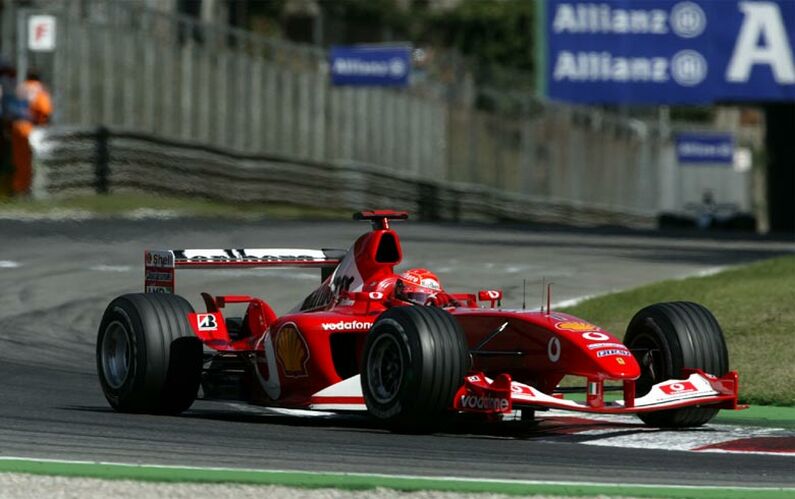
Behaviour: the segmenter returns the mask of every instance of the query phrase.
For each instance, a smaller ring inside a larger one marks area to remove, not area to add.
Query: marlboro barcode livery
[[[375,211],[356,213],[354,219],[369,221],[373,228],[357,239],[349,250],[265,249],[153,250],[145,252],[145,293],[124,295],[111,301],[101,321],[97,345],[97,369],[107,400],[116,411],[178,413],[188,409],[200,393],[204,399],[235,399],[258,405],[331,411],[365,411],[396,430],[432,430],[444,414],[475,413],[491,420],[516,410],[530,419],[536,410],[551,408],[597,413],[635,413],[650,426],[687,427],[705,424],[721,409],[737,409],[738,373],[728,370],[728,355],[720,326],[708,309],[690,302],[659,303],[644,308],[631,320],[623,341],[588,321],[544,307],[540,310],[504,309],[501,289],[464,293],[449,292],[431,270],[419,268],[395,271],[403,258],[400,239],[389,223],[408,218],[405,212]],[[175,293],[178,269],[253,268],[290,267],[319,269],[320,285],[285,315],[278,316],[265,300],[251,296],[202,294],[205,309],[197,313],[186,300]],[[228,317],[224,310],[230,304],[244,304],[243,317]],[[582,386],[558,386],[567,374],[583,378]],[[565,399],[564,392],[584,392],[585,401]],[[614,390],[623,395],[617,400],[606,401],[605,392]]]

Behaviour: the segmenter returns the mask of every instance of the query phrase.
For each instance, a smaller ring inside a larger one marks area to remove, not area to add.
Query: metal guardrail
[[[167,195],[193,196],[233,203],[285,203],[316,207],[359,210],[385,206],[409,210],[425,220],[514,220],[585,225],[609,224],[639,227],[652,227],[656,220],[650,213],[621,210],[592,203],[573,203],[507,193],[498,189],[441,180],[424,180],[389,169],[346,162],[328,163],[269,155],[247,154],[185,141],[178,141],[121,129],[52,127],[36,129],[32,137],[35,166],[34,190],[38,197],[94,193],[143,192]]]

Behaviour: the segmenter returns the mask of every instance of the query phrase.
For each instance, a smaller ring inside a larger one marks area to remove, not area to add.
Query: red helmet
[[[400,278],[404,281],[404,285],[424,288],[432,292],[437,292],[442,290],[440,282],[437,276],[427,269],[423,268],[414,268],[401,273]]]
[[[400,299],[414,303],[425,304],[435,299],[438,294],[443,292],[440,282],[437,276],[428,270],[423,268],[414,268],[406,271],[401,274],[396,285],[396,296]]]

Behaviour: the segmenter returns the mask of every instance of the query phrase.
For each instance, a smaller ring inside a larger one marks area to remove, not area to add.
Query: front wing
[[[604,401],[601,382],[595,388],[589,383],[587,401],[568,400],[561,397],[544,393],[531,386],[511,380],[509,375],[503,374],[493,380],[480,373],[467,376],[465,383],[459,390],[454,400],[454,409],[464,412],[493,413],[507,413],[519,408],[548,408],[595,413],[618,414],[630,414],[693,406],[709,406],[732,409],[745,408],[737,405],[738,387],[737,373],[733,371],[720,378],[710,375],[699,370],[689,370],[687,379],[669,380],[653,385],[648,393],[638,398],[624,396],[626,400]]]
[[[557,396],[544,393],[531,386],[511,380],[509,375],[503,374],[492,380],[481,373],[472,374],[466,377],[464,385],[458,390],[453,403],[453,409],[462,412],[493,414],[507,413],[520,408],[547,408],[595,413],[618,414],[630,414],[692,406],[711,406],[716,408],[737,409],[746,408],[737,404],[738,388],[737,372],[733,371],[719,378],[698,370],[688,370],[686,379],[665,381],[654,385],[646,395],[635,399],[612,401],[604,401],[601,393],[590,394],[586,401],[567,400]],[[339,411],[366,411],[360,383],[360,376],[356,375],[320,391],[311,397],[308,409]]]

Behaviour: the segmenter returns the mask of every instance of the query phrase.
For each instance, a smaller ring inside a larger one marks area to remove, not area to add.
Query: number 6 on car
[[[482,290],[479,294],[449,292],[429,269],[394,270],[403,258],[400,239],[389,223],[409,217],[405,212],[372,211],[356,213],[353,218],[370,222],[373,229],[359,237],[348,250],[268,249],[153,250],[145,252],[145,293],[121,295],[108,305],[99,327],[96,354],[99,379],[109,404],[118,411],[176,414],[188,409],[200,393],[204,399],[235,399],[258,405],[334,411],[365,411],[395,430],[434,431],[444,413],[474,413],[493,418],[512,411],[552,408],[595,413],[636,413],[646,424],[662,427],[691,427],[706,423],[721,409],[738,409],[738,375],[729,369],[728,354],[720,326],[708,309],[690,302],[658,303],[640,310],[630,321],[623,343],[611,333],[577,317],[549,310],[533,311],[504,308],[500,290]],[[174,293],[176,269],[317,267],[321,283],[290,312],[278,316],[263,299],[245,295],[202,295],[205,310],[197,314],[188,301]],[[565,375],[582,376],[585,401],[563,399],[558,385]],[[243,317],[227,317],[223,310],[230,302],[245,305]],[[606,401],[603,392],[616,388],[623,394],[619,401]]]

